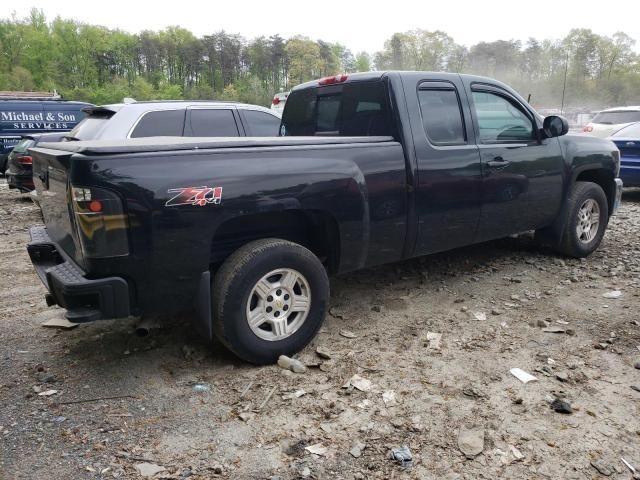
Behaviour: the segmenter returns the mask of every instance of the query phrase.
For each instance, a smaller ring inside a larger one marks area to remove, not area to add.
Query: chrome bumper
[[[615,196],[613,208],[612,213],[612,215],[615,215],[617,211],[621,204],[621,199],[623,187],[623,183],[621,179],[620,178],[616,178],[614,179],[615,183]]]

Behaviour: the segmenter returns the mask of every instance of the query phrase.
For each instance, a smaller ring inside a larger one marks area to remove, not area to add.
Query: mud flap
[[[210,272],[207,271],[202,273],[200,278],[196,300],[195,309],[196,314],[195,323],[195,328],[198,334],[202,338],[209,342],[213,341],[213,330],[211,314],[212,314],[211,303],[211,283]]]

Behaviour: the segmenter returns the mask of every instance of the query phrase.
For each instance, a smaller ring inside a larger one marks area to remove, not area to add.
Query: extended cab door
[[[550,224],[557,216],[561,206],[563,161],[558,138],[542,139],[536,117],[529,107],[508,91],[496,85],[469,81],[468,87],[476,136],[482,162],[482,209],[476,241],[482,241],[539,228]]]
[[[418,222],[415,255],[421,255],[469,244],[473,242],[480,214],[482,181],[480,159],[474,136],[470,111],[464,88],[459,76],[455,74],[417,74],[403,74],[403,82],[409,111],[417,165],[417,177],[415,183],[415,212]],[[411,98],[417,94],[417,102]]]

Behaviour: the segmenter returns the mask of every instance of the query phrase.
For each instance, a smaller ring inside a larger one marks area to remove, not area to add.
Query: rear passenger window
[[[434,144],[462,144],[466,143],[465,131],[460,104],[456,90],[452,87],[447,87],[443,86],[432,89],[420,89],[418,93],[423,125],[428,138]]]
[[[239,137],[239,132],[232,110],[228,109],[192,109],[190,112],[190,123],[191,129],[190,136],[199,137]]]
[[[243,113],[247,123],[251,136],[267,137],[278,136],[280,124],[280,119],[273,115],[264,112],[252,110],[245,110]]]
[[[145,114],[138,123],[131,134],[131,138],[158,136],[183,136],[185,114],[186,110],[170,110],[150,112]]]

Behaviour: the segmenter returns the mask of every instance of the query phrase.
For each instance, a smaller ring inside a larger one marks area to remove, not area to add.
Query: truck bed
[[[250,147],[275,147],[336,145],[391,142],[394,138],[385,136],[371,137],[322,137],[314,136],[312,137],[183,137],[150,137],[122,140],[106,140],[71,142],[53,143],[43,143],[38,146],[41,148],[91,155],[133,153],[142,153],[204,149],[212,149]]]

